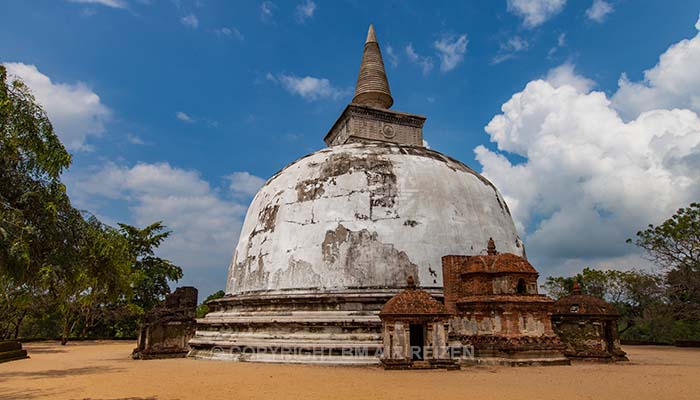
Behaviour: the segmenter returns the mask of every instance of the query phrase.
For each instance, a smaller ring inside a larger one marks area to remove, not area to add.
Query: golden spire
[[[390,108],[393,103],[379,45],[373,25],[370,25],[365,45],[354,96],[352,103],[371,106],[386,109]]]

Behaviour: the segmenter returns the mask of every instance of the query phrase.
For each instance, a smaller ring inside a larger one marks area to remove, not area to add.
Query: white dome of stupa
[[[250,205],[230,268],[226,292],[236,294],[264,291],[328,291],[370,288],[402,288],[410,274],[422,288],[442,288],[441,257],[448,254],[482,254],[489,238],[493,238],[500,251],[523,255],[523,248],[506,203],[492,183],[462,163],[430,149],[393,143],[352,143],[323,149],[297,160],[269,179],[259,191]]]

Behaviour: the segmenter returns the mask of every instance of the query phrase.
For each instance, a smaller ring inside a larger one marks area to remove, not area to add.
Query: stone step
[[[28,358],[26,350],[12,350],[10,351],[0,352],[0,363],[15,360],[21,359]]]
[[[20,342],[18,341],[10,340],[12,341],[0,341],[0,353],[3,352],[11,351],[16,350],[21,350],[22,346]]]

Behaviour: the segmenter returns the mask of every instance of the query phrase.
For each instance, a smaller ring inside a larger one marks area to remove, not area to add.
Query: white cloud
[[[696,111],[700,111],[700,67],[700,34],[696,34],[693,38],[683,40],[670,46],[660,57],[658,63],[652,68],[644,72],[644,80],[640,82],[630,82],[624,73],[619,80],[619,89],[612,98],[613,106],[627,119],[633,118],[641,112],[658,108],[686,108]]]
[[[122,0],[68,0],[73,3],[90,4],[94,4],[106,6],[112,8],[127,8],[127,3]]]
[[[302,22],[313,17],[317,6],[314,2],[310,0],[306,0],[305,2],[299,4],[296,8],[296,16],[298,21]]]
[[[234,27],[222,27],[213,31],[215,32],[215,33],[223,36],[230,37],[234,38],[242,42],[245,39],[243,34],[237,29]]]
[[[542,24],[563,10],[567,0],[507,0],[507,7],[508,11],[522,18],[523,18],[523,23],[526,27],[533,28]]]
[[[440,70],[444,72],[453,70],[459,63],[463,61],[468,41],[466,33],[458,36],[447,36],[434,42],[434,46],[438,53],[441,61]]]
[[[207,268],[216,268],[221,271],[225,271],[236,243],[249,198],[228,198],[225,193],[248,194],[252,192],[252,182],[261,179],[249,174],[239,173],[238,183],[228,180],[228,186],[212,187],[195,171],[178,168],[165,163],[140,163],[130,167],[111,163],[78,174],[72,172],[67,175],[66,179],[71,198],[78,202],[79,206],[102,213],[112,211],[110,200],[127,203],[130,215],[126,220],[114,218],[118,221],[143,226],[161,219],[173,232],[160,249],[159,254],[184,267],[187,278],[192,279],[192,269]]]
[[[301,77],[290,75],[280,74],[276,76],[269,73],[265,76],[269,81],[280,84],[289,92],[300,96],[305,99],[310,101],[330,98],[331,99],[337,99],[346,96],[350,93],[350,89],[341,89],[334,87],[328,79],[324,78],[318,78],[309,76]]]
[[[225,177],[229,182],[229,189],[232,194],[238,197],[242,196],[247,197],[255,195],[265,182],[265,180],[249,173],[250,172],[235,172]]]
[[[176,118],[181,121],[185,122],[190,123],[194,122],[194,120],[191,116],[186,113],[182,111],[178,111],[176,114]]]
[[[196,29],[199,25],[199,21],[196,15],[192,14],[189,14],[181,18],[181,23],[186,26]]]
[[[575,73],[574,69],[575,69],[574,65],[570,63],[565,63],[548,71],[545,80],[554,87],[557,88],[567,85],[574,87],[578,91],[582,93],[588,93],[595,85],[594,81],[584,77]]]
[[[586,17],[598,23],[602,23],[607,15],[613,12],[614,10],[613,6],[609,3],[603,0],[593,0],[591,7],[586,10]]]
[[[398,65],[398,57],[395,53],[394,49],[391,45],[387,45],[386,49],[386,53],[388,57],[389,63],[395,69]]]
[[[566,44],[566,33],[561,33],[557,38],[557,44],[548,51],[548,57],[552,57],[557,51],[559,49],[565,46]]]
[[[517,35],[511,37],[505,42],[500,44],[499,54],[496,55],[492,60],[492,64],[497,64],[512,58],[516,56],[516,53],[520,52],[525,51],[529,48],[530,44],[527,40]]]
[[[52,82],[50,78],[39,71],[36,66],[20,63],[4,63],[10,76],[20,77],[29,87],[37,100],[45,109],[60,139],[69,150],[78,151],[90,150],[90,146],[86,143],[88,136],[100,137],[105,131],[105,122],[111,117],[111,110],[101,102],[100,97],[85,84],[81,82],[72,84]]]
[[[270,21],[273,17],[273,13],[276,8],[277,8],[275,4],[273,2],[269,1],[263,1],[261,4],[260,8],[260,12],[261,18],[263,21]]]
[[[132,144],[139,145],[145,145],[147,144],[143,139],[136,135],[131,133],[128,133],[127,136],[127,141]]]
[[[699,14],[698,19],[694,26],[696,30],[700,31],[700,16]]]
[[[483,167],[483,174],[501,190],[509,205],[519,230],[525,235],[529,255],[551,272],[569,273],[595,263],[612,267],[615,262],[627,262],[628,266],[646,266],[633,246],[625,244],[625,240],[650,223],[656,224],[671,216],[676,209],[700,197],[700,115],[691,110],[678,108],[665,102],[626,121],[622,119],[604,92],[590,91],[594,82],[575,74],[572,64],[565,64],[549,72],[546,79],[531,81],[502,106],[502,113],[494,117],[485,128],[500,152],[492,151],[483,146],[475,148],[476,157]],[[525,158],[524,163],[512,164],[501,152],[513,153]]]
[[[406,54],[410,62],[420,66],[422,71],[423,75],[429,74],[433,67],[433,61],[431,57],[427,56],[422,56],[416,53],[413,48],[412,43],[409,43],[405,49]]]

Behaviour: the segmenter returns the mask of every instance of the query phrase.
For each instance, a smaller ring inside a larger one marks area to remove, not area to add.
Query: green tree
[[[196,318],[203,318],[209,311],[207,303],[211,300],[217,299],[221,298],[225,296],[225,292],[222,290],[220,290],[211,294],[197,307],[196,312]]]
[[[646,230],[637,232],[637,237],[635,244],[643,249],[651,260],[664,271],[670,311],[677,320],[689,320],[700,321],[700,203],[691,203],[689,207],[681,208],[670,218],[657,227],[650,224]]]
[[[89,335],[97,331],[133,336],[139,316],[159,302],[169,292],[168,281],[182,278],[181,268],[154,255],[154,251],[169,234],[160,222],[140,230],[125,224],[117,229],[102,224],[94,217],[86,217],[72,205],[60,178],[61,173],[70,165],[71,157],[59,140],[45,112],[32,95],[28,87],[20,79],[9,79],[5,67],[0,65],[0,288],[0,337],[17,337],[22,331],[49,337],[61,336],[64,342],[70,337]]]
[[[135,258],[132,269],[134,276],[132,284],[134,297],[133,302],[145,311],[149,310],[160,303],[170,291],[168,281],[177,281],[183,277],[182,268],[165,259],[155,256],[155,251],[168,236],[171,232],[159,221],[141,229],[125,224],[119,224],[121,232],[126,238],[130,249]]]
[[[664,296],[663,279],[659,275],[637,270],[622,271],[616,270],[600,270],[584,267],[583,272],[571,277],[548,277],[543,287],[551,296],[557,299],[571,294],[574,282],[579,282],[582,293],[601,298],[609,302],[616,307],[621,316],[620,334],[639,325],[648,325],[648,321],[662,314],[661,310],[664,304]]]
[[[66,225],[75,220],[73,210],[59,178],[61,172],[70,165],[71,158],[59,140],[45,112],[37,103],[28,88],[19,80],[8,81],[7,72],[4,66],[0,65],[0,274],[9,277],[19,284],[32,279],[44,265],[59,263],[64,255],[56,251],[58,244],[67,249],[75,244],[73,239],[76,226]]]

